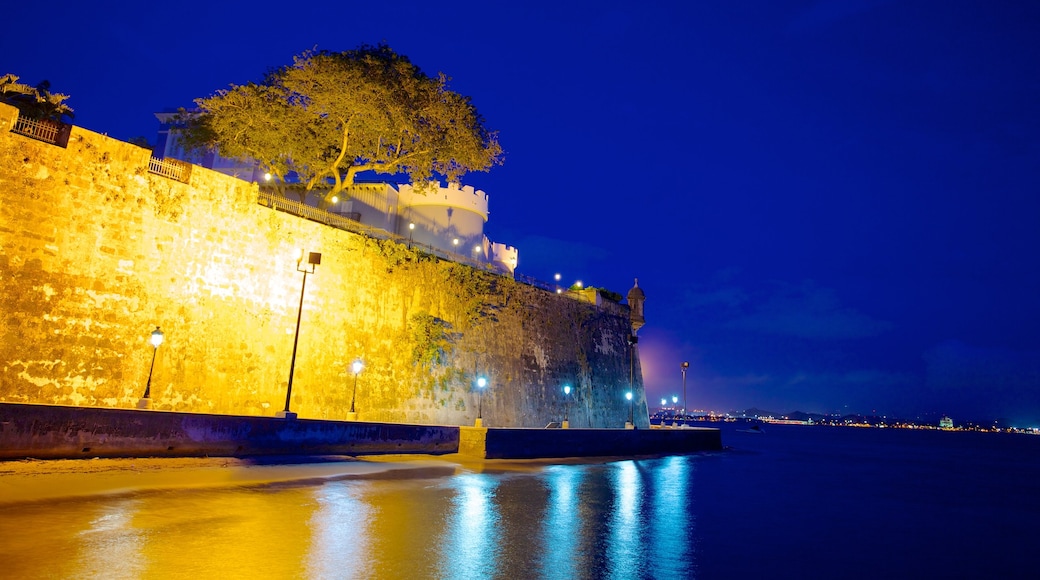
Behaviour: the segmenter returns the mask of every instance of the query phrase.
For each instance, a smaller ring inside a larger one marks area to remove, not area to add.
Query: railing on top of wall
[[[266,207],[301,217],[336,228],[364,235],[375,239],[390,240],[418,248],[427,253],[442,259],[468,265],[475,268],[503,275],[505,274],[488,263],[471,259],[461,253],[450,252],[394,234],[382,229],[366,225],[357,220],[361,216],[357,213],[348,214],[350,218],[308,205],[299,201],[288,199],[274,192],[259,190],[258,203]],[[591,300],[582,293],[565,290],[561,293],[569,298],[587,302],[600,308],[625,316],[625,310],[621,305],[610,300]],[[557,286],[519,273],[512,276],[516,281],[552,292],[556,292]]]
[[[394,234],[380,228],[369,226],[359,221],[360,213],[338,214],[314,207],[298,201],[288,199],[274,192],[260,190],[258,201],[260,205],[288,213],[343,230],[361,234],[375,239],[390,240],[418,248],[427,253],[442,259],[466,264],[476,268],[499,273],[491,264],[470,259],[460,254],[445,251],[427,244],[411,241],[405,237]]]
[[[37,120],[31,119],[18,115],[11,129],[12,132],[45,142],[63,147],[67,146],[69,135],[71,131],[71,125],[48,120]]]
[[[188,184],[191,172],[191,164],[174,159],[162,159],[154,157],[150,157],[148,170],[151,173],[179,181]]]

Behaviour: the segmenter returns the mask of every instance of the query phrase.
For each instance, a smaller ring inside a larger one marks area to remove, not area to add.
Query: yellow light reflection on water
[[[314,490],[318,509],[312,514],[308,526],[311,531],[310,546],[307,555],[307,576],[314,578],[351,578],[364,576],[370,547],[370,527],[372,507],[364,501],[359,486],[347,484],[321,486]]]
[[[77,563],[79,568],[73,575],[80,577],[93,577],[109,574],[113,577],[137,577],[144,571],[147,561],[142,552],[147,543],[147,530],[138,529],[133,523],[133,517],[138,508],[138,500],[131,498],[122,498],[112,503],[101,506],[97,513],[78,534],[80,541],[77,558],[70,559],[70,562]]]

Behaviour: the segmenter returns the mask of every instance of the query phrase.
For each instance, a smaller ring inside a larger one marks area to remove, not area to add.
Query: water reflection
[[[438,569],[438,578],[494,578],[497,569],[498,537],[498,520],[497,507],[492,498],[499,483],[492,477],[485,474],[468,474],[455,477],[451,485],[456,495],[451,501],[454,510],[447,516],[446,534],[440,543],[443,547],[442,559]]]
[[[640,516],[642,485],[641,478],[634,461],[626,461],[615,464],[611,475],[612,491],[616,502],[611,512],[610,535],[607,548],[607,557],[609,578],[630,578],[639,576],[640,567],[644,564],[641,560],[642,535],[646,529],[645,523]]]
[[[139,578],[237,576],[325,578],[478,578],[689,577],[694,550],[690,540],[693,522],[689,517],[693,457],[596,464],[539,466],[505,472],[464,473],[443,477],[407,473],[303,485],[177,491],[0,507],[0,558],[11,577]]]
[[[371,550],[369,527],[374,508],[362,498],[362,491],[358,485],[333,484],[320,487],[315,490],[315,498],[319,507],[312,516],[308,527],[311,531],[310,548],[307,555],[307,570],[311,578],[364,578],[366,556]]]
[[[580,578],[579,555],[584,546],[581,521],[581,506],[579,502],[578,489],[582,485],[584,470],[574,466],[551,466],[544,475],[545,484],[549,491],[548,509],[542,521],[542,535],[541,552],[538,564],[543,573],[543,577],[555,576],[566,578]]]
[[[145,563],[142,553],[146,544],[147,532],[133,525],[133,518],[139,509],[139,500],[132,498],[124,498],[100,506],[96,514],[78,531],[79,543],[77,552],[79,556],[72,561],[79,563],[79,567],[73,574],[80,577],[101,577],[106,573],[111,573],[117,576],[130,577],[139,575],[143,570]]]

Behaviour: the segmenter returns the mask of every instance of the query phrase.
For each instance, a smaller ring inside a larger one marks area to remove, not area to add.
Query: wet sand
[[[440,456],[409,456],[398,455],[367,458],[343,456],[231,458],[151,458],[0,461],[0,504],[115,494],[167,489],[265,485],[290,482],[302,482],[353,477],[371,477],[379,474],[409,476],[404,473],[390,473],[409,471],[414,477],[432,470],[448,476],[462,468],[462,464]]]

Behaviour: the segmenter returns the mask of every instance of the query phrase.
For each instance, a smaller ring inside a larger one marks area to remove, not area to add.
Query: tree
[[[216,148],[224,157],[254,160],[283,182],[293,172],[303,189],[301,199],[318,190],[326,201],[352,185],[357,173],[370,170],[386,174],[407,173],[414,184],[425,184],[436,173],[456,182],[468,171],[485,171],[500,163],[502,151],[495,132],[489,131],[469,98],[448,90],[446,75],[427,76],[404,56],[381,44],[343,52],[309,51],[295,57],[293,64],[269,71],[262,82],[235,86],[195,101],[198,112],[182,113],[182,141],[190,149]]]
[[[73,109],[63,102],[70,96],[50,92],[50,81],[44,80],[34,87],[18,82],[19,78],[11,73],[0,76],[0,101],[18,108],[21,116],[36,120],[47,120],[57,122],[62,122],[64,117],[74,118]]]

